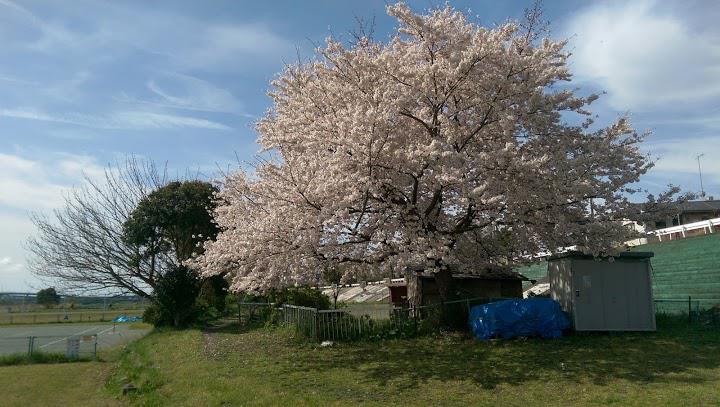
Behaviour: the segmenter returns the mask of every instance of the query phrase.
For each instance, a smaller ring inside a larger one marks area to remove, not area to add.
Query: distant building
[[[405,308],[412,304],[416,306],[436,304],[440,303],[440,297],[434,273],[420,270],[408,273],[406,278],[397,278],[357,284],[352,284],[338,287],[338,303],[387,303],[393,306]],[[456,299],[497,298],[521,298],[523,293],[523,282],[530,280],[517,272],[507,268],[499,267],[488,267],[471,274],[467,273],[453,273],[452,297]],[[326,295],[333,296],[334,287],[319,287]]]
[[[455,299],[496,298],[522,298],[523,292],[522,284],[529,279],[519,273],[508,268],[491,266],[471,273],[452,273],[451,297]],[[407,303],[413,306],[420,306],[440,303],[441,299],[434,273],[422,271],[409,272],[404,289]],[[403,290],[402,285],[389,286],[391,292],[394,290],[399,291]],[[397,306],[407,305],[405,304],[393,304]],[[402,298],[402,294],[395,297]]]
[[[645,222],[645,231],[650,231],[704,221],[720,217],[720,200],[711,199],[702,201],[688,201],[678,205],[678,214],[661,219],[656,219],[649,222]]]

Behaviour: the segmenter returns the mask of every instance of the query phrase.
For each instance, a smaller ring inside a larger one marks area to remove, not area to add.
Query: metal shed
[[[573,252],[553,256],[548,259],[548,273],[551,297],[560,303],[563,310],[569,314],[576,331],[656,331],[656,326],[654,305],[652,291],[650,259],[654,254],[650,252],[625,252],[612,258],[597,259],[581,253]]]

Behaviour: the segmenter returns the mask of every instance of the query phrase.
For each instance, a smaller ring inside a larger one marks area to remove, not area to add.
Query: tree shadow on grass
[[[619,379],[639,383],[661,382],[688,383],[701,383],[706,380],[692,369],[712,369],[720,367],[720,329],[713,332],[691,332],[686,329],[671,332],[579,335],[553,340],[532,339],[524,340],[501,340],[478,342],[457,337],[429,338],[343,345],[336,348],[322,349],[314,353],[299,353],[294,356],[294,365],[291,369],[297,371],[325,371],[333,369],[353,369],[363,374],[365,381],[384,386],[390,382],[402,388],[415,388],[430,380],[448,381],[455,380],[470,380],[484,388],[492,389],[501,383],[519,385],[529,381],[561,379],[572,382],[591,382],[602,386]]]

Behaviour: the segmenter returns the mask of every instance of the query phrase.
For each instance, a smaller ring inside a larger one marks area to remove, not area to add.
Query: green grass
[[[4,355],[0,355],[0,366],[9,366],[18,365],[37,364],[63,363],[87,361],[87,358],[68,359],[63,353],[53,353],[39,352],[35,351],[30,355],[26,354],[28,353]]]
[[[0,399],[0,405],[5,407],[18,406],[108,406],[123,405],[118,399],[112,397],[104,387],[114,365],[107,362],[92,361],[92,362],[22,365],[0,367],[0,386],[3,390]]]
[[[148,323],[140,322],[133,322],[128,325],[128,329],[135,330],[139,330],[152,329],[153,325]]]
[[[288,331],[277,329],[258,329],[239,332],[235,326],[211,334],[196,330],[178,331],[157,331],[126,349],[107,387],[110,394],[118,394],[123,384],[131,382],[140,388],[138,394],[127,399],[133,405],[213,406],[218,405],[448,405],[659,405],[720,405],[720,328],[689,327],[681,320],[660,318],[659,333],[602,334],[575,335],[557,340],[538,339],[478,342],[461,336],[449,335],[408,340],[346,344],[325,348],[299,340]]]

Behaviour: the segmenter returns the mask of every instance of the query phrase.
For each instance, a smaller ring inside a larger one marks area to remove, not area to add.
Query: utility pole
[[[696,156],[696,157],[698,164],[698,168],[700,181],[701,191],[701,197],[705,198],[704,185],[703,187],[702,174],[701,169],[700,158],[704,156],[704,154],[700,154]]]

